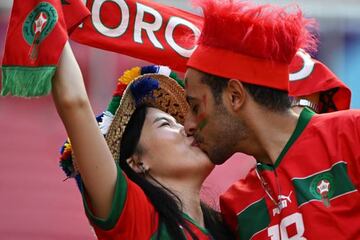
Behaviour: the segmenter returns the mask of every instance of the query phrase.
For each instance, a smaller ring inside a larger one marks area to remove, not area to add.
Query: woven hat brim
[[[107,143],[115,161],[118,162],[120,155],[120,145],[123,134],[128,123],[132,115],[136,109],[136,104],[130,88],[133,83],[144,78],[151,78],[157,80],[159,84],[158,88],[152,92],[152,95],[145,98],[142,102],[143,103],[161,110],[173,116],[179,123],[183,124],[184,122],[185,116],[188,110],[188,105],[186,101],[184,89],[173,79],[164,75],[158,74],[146,74],[141,76],[140,76],[128,85],[123,95],[108,132],[105,137]]]

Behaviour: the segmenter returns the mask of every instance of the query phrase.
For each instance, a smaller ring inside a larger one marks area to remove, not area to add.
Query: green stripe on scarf
[[[2,66],[2,88],[1,95],[4,96],[8,95],[30,97],[47,95],[51,90],[52,83],[52,79],[54,75],[56,70],[56,66],[36,67],[30,67],[8,66]]]

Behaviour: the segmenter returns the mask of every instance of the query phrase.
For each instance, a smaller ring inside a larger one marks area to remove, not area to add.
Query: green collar
[[[183,212],[182,214],[184,218],[185,219],[190,222],[203,232],[204,234],[209,235],[209,234],[208,230],[203,227],[202,227],[194,220],[187,214]]]
[[[305,107],[302,111],[300,115],[295,129],[285,146],[276,160],[274,165],[271,165],[258,162],[257,165],[258,170],[273,170],[278,167],[281,161],[286,154],[287,152],[301,134],[307,125],[310,121],[312,117],[315,113],[311,110],[309,108]]]
[[[169,233],[164,223],[162,223],[160,227],[159,225],[158,231],[152,236],[150,240],[163,239],[172,239],[169,235]],[[203,232],[205,234],[209,236],[210,236],[210,233],[204,228],[198,225],[190,216],[185,213],[182,213],[182,216],[185,220],[190,222]],[[183,228],[183,230],[182,229],[184,235],[185,233]],[[158,236],[159,234],[159,238]]]

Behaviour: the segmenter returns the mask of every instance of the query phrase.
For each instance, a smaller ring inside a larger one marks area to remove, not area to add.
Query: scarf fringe
[[[1,95],[5,96],[9,95],[23,97],[31,97],[44,96],[50,93],[52,85],[52,79],[54,75],[56,70],[56,66],[36,67],[30,67],[8,66],[2,66],[2,88]]]

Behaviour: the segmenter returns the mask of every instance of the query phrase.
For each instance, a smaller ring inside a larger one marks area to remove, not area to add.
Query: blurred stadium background
[[[95,239],[84,214],[80,196],[74,182],[62,180],[66,178],[58,166],[59,149],[66,137],[66,133],[55,111],[51,97],[40,98],[31,100],[8,97],[0,99],[0,239],[16,240],[25,239],[31,240],[54,239]],[[360,108],[360,1],[356,0],[297,0],[307,16],[315,17],[320,23],[319,35],[321,43],[317,57],[327,64],[352,90],[352,108]],[[134,66],[150,64],[141,60],[72,43],[73,48],[82,70],[90,98],[95,112],[100,113],[105,109],[117,79],[123,71]],[[218,195],[228,187],[231,182],[243,177],[254,164],[254,160],[238,153],[229,161],[215,170],[207,180],[203,191],[208,201],[216,205]],[[12,1],[8,0],[0,0],[0,55],[3,55],[5,37]],[[163,4],[172,5],[187,10],[191,10],[191,6],[187,0],[157,0]],[[292,2],[284,0],[270,1],[263,0],[256,2],[267,3],[288,4]]]

